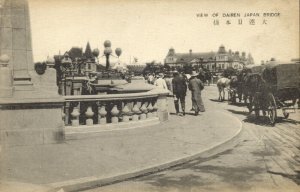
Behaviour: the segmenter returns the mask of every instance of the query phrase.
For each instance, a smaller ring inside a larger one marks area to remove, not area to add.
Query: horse
[[[221,78],[217,81],[217,85],[219,93],[219,99],[217,100],[221,101],[224,101],[225,99],[225,88],[228,88],[230,84],[230,79],[223,77]],[[223,93],[223,98],[222,95],[222,91]]]
[[[259,110],[262,110],[264,117],[266,114],[267,109],[268,111],[268,102],[267,97],[268,99],[268,93],[271,91],[269,87],[265,81],[260,74],[255,73],[250,75],[249,74],[246,76],[245,87],[247,91],[246,93],[245,91],[246,97],[249,101],[247,104],[248,109],[250,114],[253,111],[255,111],[255,115],[258,116],[259,114]]]
[[[232,76],[230,80],[229,87],[230,87],[229,90],[228,95],[229,99],[227,100],[229,100],[233,103],[236,103],[236,94],[238,94],[238,99],[239,97],[238,91],[239,89],[239,82],[237,76]]]

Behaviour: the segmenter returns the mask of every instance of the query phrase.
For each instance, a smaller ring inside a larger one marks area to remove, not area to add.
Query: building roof
[[[86,59],[93,59],[94,58],[94,54],[93,56],[91,48],[90,45],[90,44],[88,41],[86,47],[84,54],[83,54]]]
[[[216,53],[217,52],[201,52],[195,53],[191,52],[189,53],[175,53],[174,56],[177,57],[177,63],[179,62],[181,63],[190,62],[194,60],[200,60],[200,58],[203,58],[203,61],[207,61],[215,59]]]

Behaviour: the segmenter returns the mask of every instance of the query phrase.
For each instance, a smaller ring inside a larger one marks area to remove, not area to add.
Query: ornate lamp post
[[[203,70],[203,57],[198,58],[200,59],[200,66]]]
[[[108,70],[110,66],[110,64],[109,57],[114,55],[112,55],[111,42],[108,40],[107,39],[104,43],[105,50],[104,48],[104,54],[106,58],[106,70]],[[115,52],[118,58],[120,57],[118,56],[120,56],[122,52],[121,48],[116,48]]]
[[[106,58],[106,70],[108,70],[110,65],[109,58],[110,54],[111,56],[112,51],[111,46],[111,42],[108,40],[107,39],[104,43],[104,48],[105,46],[104,53],[104,54]]]

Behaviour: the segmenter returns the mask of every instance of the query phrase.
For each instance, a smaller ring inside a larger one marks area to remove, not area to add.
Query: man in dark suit
[[[182,110],[182,114],[184,117],[185,113],[185,98],[187,89],[187,85],[185,80],[182,76],[181,77],[177,71],[173,74],[174,77],[172,81],[173,92],[174,96],[174,102],[175,106],[176,114],[179,115],[179,99],[180,101]]]

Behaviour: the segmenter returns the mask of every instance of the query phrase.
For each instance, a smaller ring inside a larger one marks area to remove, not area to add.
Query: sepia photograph
[[[283,192],[300,192],[300,45],[299,0],[0,0],[0,192]]]

